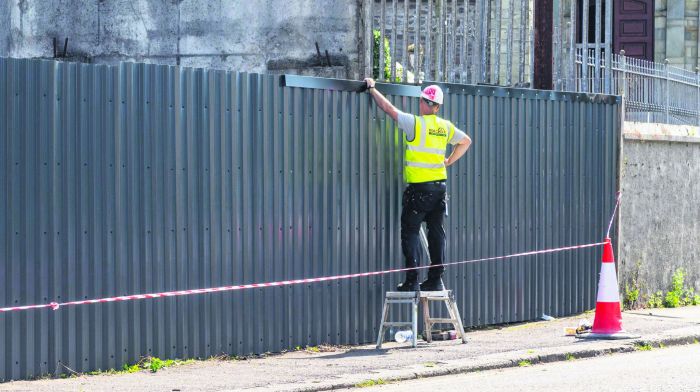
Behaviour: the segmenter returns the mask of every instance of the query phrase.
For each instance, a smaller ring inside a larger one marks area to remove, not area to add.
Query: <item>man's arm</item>
[[[399,112],[397,108],[385,97],[375,88],[375,81],[371,78],[363,79],[366,83],[370,93],[374,99],[378,107],[386,113],[395,121],[397,121]]]
[[[445,159],[445,167],[449,166],[453,164],[463,156],[470,146],[472,142],[470,136],[465,136],[467,137],[462,138],[453,149],[449,157]]]

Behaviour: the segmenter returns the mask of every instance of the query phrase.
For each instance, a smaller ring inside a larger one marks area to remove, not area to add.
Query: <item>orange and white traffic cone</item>
[[[596,308],[594,322],[590,333],[578,335],[577,336],[582,338],[603,339],[623,339],[636,338],[639,336],[634,336],[627,333],[622,329],[622,320],[617,278],[614,259],[614,255],[610,238],[606,238],[604,244],[604,248],[598,288]]]

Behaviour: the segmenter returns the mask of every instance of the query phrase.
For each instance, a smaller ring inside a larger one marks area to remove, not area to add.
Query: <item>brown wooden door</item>
[[[622,50],[625,50],[625,56],[654,61],[654,0],[615,0],[614,4],[613,35],[613,47],[614,53],[618,53]]]

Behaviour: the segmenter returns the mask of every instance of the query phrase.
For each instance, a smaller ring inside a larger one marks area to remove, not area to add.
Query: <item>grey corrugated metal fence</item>
[[[380,270],[403,265],[399,243],[399,217],[402,186],[402,146],[399,132],[364,93],[279,86],[280,77],[129,63],[112,66],[62,63],[48,61],[0,59],[0,306],[8,306]],[[616,189],[619,100],[609,97],[450,85],[443,113],[471,135],[475,142],[465,158],[449,170],[450,214],[447,223],[450,261],[599,241],[604,233]],[[0,314],[0,381],[66,371],[60,363],[78,371],[114,368],[148,355],[169,358],[275,351],[305,345],[371,342],[376,330],[383,292],[399,281],[399,275],[171,298],[45,309]],[[594,307],[599,248],[448,268],[447,284],[455,290],[466,326],[534,319],[542,314],[565,315]],[[393,96],[391,101],[404,110],[417,111],[417,98]]]

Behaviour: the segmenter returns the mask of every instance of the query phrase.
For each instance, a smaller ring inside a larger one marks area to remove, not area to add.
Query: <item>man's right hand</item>
[[[368,89],[370,88],[374,88],[376,83],[374,79],[370,78],[365,78],[364,80],[366,84]]]

